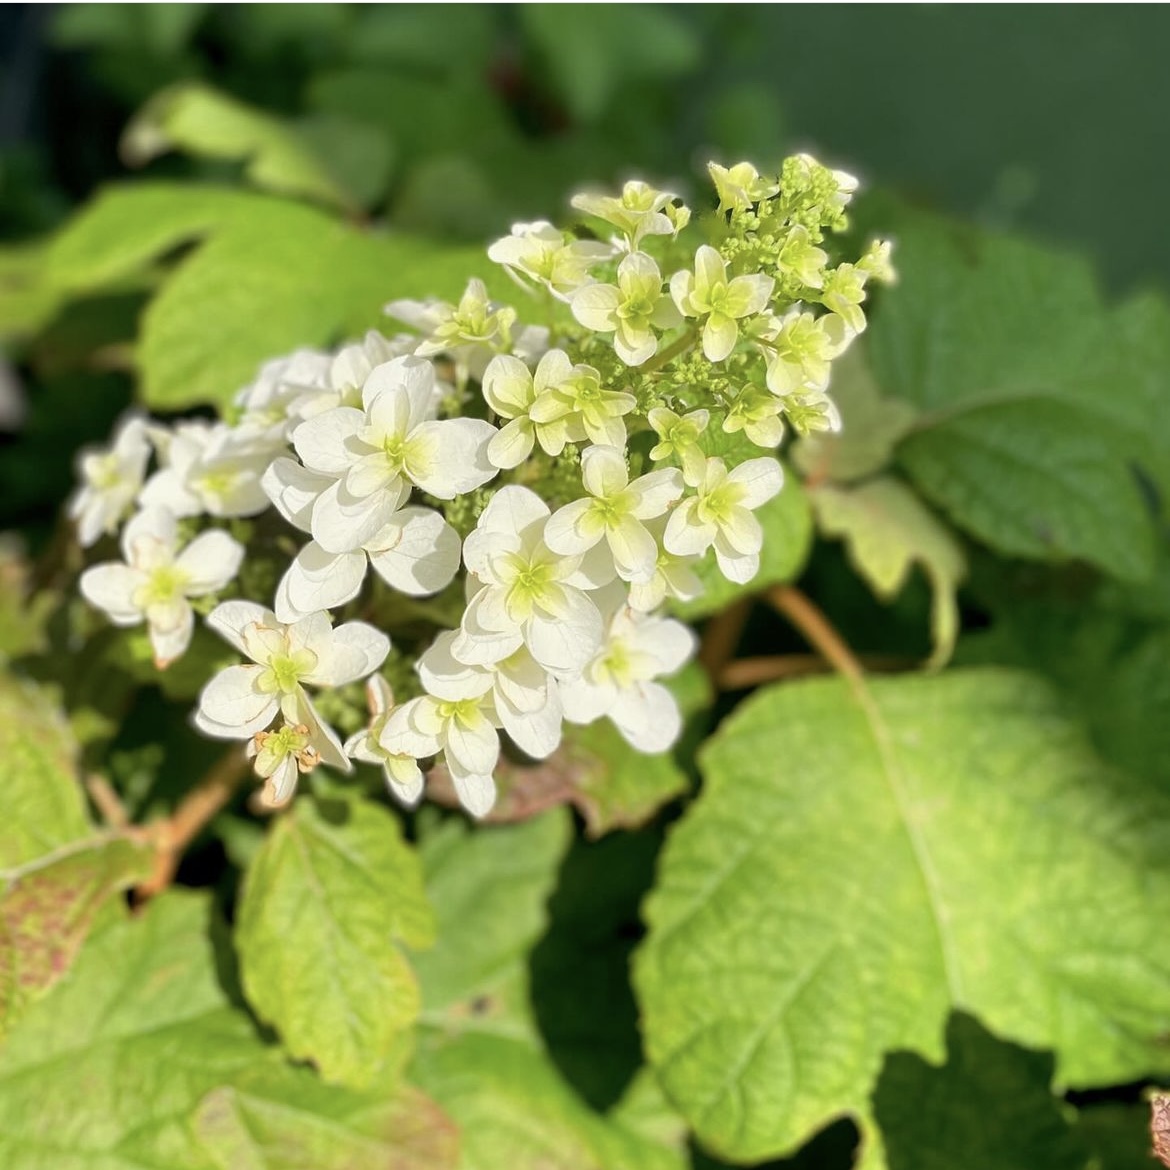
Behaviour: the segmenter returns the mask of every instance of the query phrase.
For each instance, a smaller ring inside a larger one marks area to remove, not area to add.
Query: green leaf
[[[43,273],[47,246],[43,241],[3,247],[0,251],[0,341],[26,336],[35,333],[49,322],[59,307],[60,295],[43,280]]]
[[[890,476],[879,476],[856,486],[838,487],[827,484],[808,490],[819,528],[828,536],[844,539],[850,563],[882,600],[890,601],[903,589],[913,563],[920,564],[931,585],[933,597],[931,622],[934,650],[928,666],[941,667],[951,655],[960,626],[956,591],[967,570],[962,548],[935,515],[903,484]]]
[[[91,829],[75,767],[76,746],[62,716],[39,690],[12,677],[0,673],[0,751],[4,781],[0,788],[0,867],[12,869],[89,835]]]
[[[1087,1153],[1048,1087],[1052,1076],[1052,1058],[997,1041],[968,1016],[953,1015],[947,1029],[948,1061],[942,1069],[932,1067],[916,1056],[899,1052],[887,1061],[874,1095],[875,1115],[883,1133],[889,1170],[934,1170],[961,1165],[965,1170],[1086,1170]]]
[[[525,1038],[533,1034],[528,997],[527,953],[548,925],[546,904],[570,837],[570,821],[564,810],[553,810],[518,825],[469,830],[461,820],[448,820],[423,837],[420,849],[428,896],[435,910],[437,943],[431,950],[416,957],[415,964],[423,994],[423,1023],[449,1033],[481,1028]]]
[[[29,1004],[42,995],[66,973],[98,916],[116,894],[148,876],[154,861],[153,850],[124,838],[99,838],[67,846],[48,856],[0,874],[0,1038]]]
[[[1149,444],[1134,438],[1135,415],[1141,419],[1137,432],[1149,429],[1148,401],[1138,400],[1123,331],[1102,304],[1088,268],[1075,258],[1015,239],[985,236],[915,214],[898,227],[900,287],[884,300],[868,336],[874,371],[884,393],[908,399],[921,410],[913,433],[899,448],[900,462],[920,490],[969,532],[1003,553],[1045,560],[1084,559],[1121,578],[1142,579],[1152,568],[1152,528],[1130,464]]]
[[[153,901],[143,914],[114,921],[91,937],[69,976],[21,1019],[0,1052],[0,1163],[8,1170],[312,1170],[382,1170],[392,1165],[408,1170],[447,1170],[454,1165],[454,1135],[446,1116],[414,1090],[391,1084],[363,1094],[322,1084],[307,1068],[286,1065],[278,1050],[264,1044],[247,1015],[231,1007],[219,979],[209,932],[209,901],[191,894],[171,893]]]
[[[138,270],[183,243],[207,237],[169,273],[143,315],[136,357],[142,373],[141,393],[148,406],[175,410],[202,403],[227,404],[264,361],[306,345],[329,345],[373,327],[388,327],[380,307],[391,298],[437,296],[457,299],[471,276],[488,276],[490,289],[503,289],[508,281],[478,248],[448,248],[417,239],[365,234],[311,207],[227,189],[157,183],[110,189],[62,230],[49,252],[49,279],[72,291],[99,287]]]
[[[531,4],[517,10],[524,30],[546,62],[555,85],[561,91],[572,114],[581,121],[593,122],[603,113],[620,86],[627,81],[675,79],[696,69],[703,55],[697,35],[678,15],[657,5],[632,4],[612,9],[576,4],[565,5]]]
[[[244,990],[256,1012],[279,1031],[286,1049],[294,1056],[315,1062],[325,1080],[361,1087],[370,1084],[419,1013],[419,985],[397,941],[418,948],[432,944],[434,927],[417,858],[403,839],[397,818],[373,802],[302,799],[275,822],[245,876],[238,912],[236,935]]]
[[[1091,1152],[1092,1158],[1087,1170],[1151,1170],[1150,1106],[1146,1103],[1132,1105],[1105,1102],[1088,1106],[1078,1113],[1076,1129],[1081,1140]]]
[[[391,1093],[361,1094],[324,1085],[302,1069],[264,1070],[235,1078],[234,1084],[214,1089],[200,1101],[193,1118],[193,1128],[217,1170],[387,1170],[454,1170],[458,1163],[458,1132],[450,1120],[435,1104],[418,1091],[402,1085]]]
[[[812,547],[813,530],[812,515],[808,500],[800,484],[789,474],[781,492],[754,512],[763,528],[764,538],[758,574],[745,586],[728,581],[720,572],[711,551],[694,568],[704,585],[704,592],[692,602],[672,602],[671,611],[689,622],[718,612],[738,600],[772,585],[786,583],[796,578],[803,569]]]
[[[1162,926],[1170,907],[1166,838],[1170,804],[1157,790],[1100,766],[1047,688],[1029,676],[990,670],[849,684],[833,679],[788,684],[760,692],[723,725],[702,755],[705,789],[667,842],[657,887],[644,907],[649,933],[634,966],[648,1055],[666,1091],[705,1143],[718,1153],[749,1161],[792,1150],[833,1116],[863,1113],[884,1054],[899,1048],[940,1060],[943,1022],[952,1007],[970,1012],[1005,1040],[1055,1050],[1059,1083],[1079,1087],[1126,1081],[1166,1062],[1161,1038],[1170,1023],[1170,940]]]
[[[455,1119],[462,1131],[460,1170],[625,1170],[684,1170],[686,1159],[679,1153],[590,1111],[567,1087],[543,1054],[524,1041],[505,1036],[468,1032],[452,1040],[434,1032],[421,1040],[413,1071],[419,1084]]]
[[[173,148],[204,157],[245,161],[245,174],[258,187],[281,194],[303,196],[353,213],[363,202],[341,183],[316,137],[304,134],[299,127],[267,112],[252,108],[199,82],[181,82],[155,95],[135,116],[125,130],[121,144],[122,156],[132,165],[142,165]],[[376,185],[375,197],[388,174],[389,155],[385,137],[376,133],[360,133],[366,170],[382,181]],[[331,129],[336,136],[348,134],[353,123],[334,121]]]
[[[186,1118],[203,1095],[267,1055],[247,1017],[230,1010],[218,984],[207,934],[208,904],[204,899],[174,893],[153,902],[143,916],[118,921],[89,939],[68,979],[24,1015],[0,1050],[0,1163],[8,1170],[162,1170],[217,1170],[216,1164],[196,1149]]]

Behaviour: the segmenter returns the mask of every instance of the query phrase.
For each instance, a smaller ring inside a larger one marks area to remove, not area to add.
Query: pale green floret
[[[435,708],[438,717],[446,723],[452,721],[465,728],[472,729],[481,727],[486,721],[482,710],[480,696],[455,700],[439,700]]]
[[[843,319],[856,334],[865,330],[866,318],[860,306],[865,299],[865,286],[867,273],[854,265],[845,263],[826,273],[821,298],[823,304]]]
[[[760,447],[773,448],[779,444],[783,436],[783,424],[779,416],[784,409],[784,403],[772,394],[757,386],[747,386],[731,403],[722,424],[724,433],[736,433],[742,430],[749,440]]]
[[[818,289],[823,287],[825,267],[828,261],[828,254],[813,243],[808,229],[800,225],[795,225],[779,251],[777,259],[777,267],[781,274],[794,277],[801,285]]]
[[[318,664],[318,655],[307,649],[303,648],[292,652],[278,653],[272,656],[257,679],[256,686],[261,692],[268,693],[292,694],[299,688],[301,679],[313,673]]]
[[[148,572],[146,578],[135,590],[132,596],[133,604],[144,612],[150,608],[171,605],[185,597],[185,591],[191,579],[191,573],[172,563],[163,563]]]
[[[104,454],[86,456],[83,465],[83,473],[90,486],[100,491],[112,489],[121,483],[123,476],[121,459],[115,451]]]
[[[843,351],[851,337],[843,319],[833,313],[817,318],[811,313],[792,312],[782,320],[774,320],[763,334],[761,343],[768,352],[767,386],[773,393],[784,396],[806,390],[823,390],[829,379],[832,359]]]
[[[297,762],[299,770],[307,770],[304,765],[309,762],[310,731],[304,724],[294,726],[287,723],[274,732],[261,732],[255,737],[256,751],[254,766],[255,773],[263,778],[271,777],[289,756]]]
[[[680,462],[687,482],[694,483],[703,474],[704,456],[699,444],[709,422],[709,412],[704,409],[693,411],[682,417],[666,407],[656,407],[649,412],[648,421],[661,440],[649,452],[651,460],[658,462],[674,457]]]

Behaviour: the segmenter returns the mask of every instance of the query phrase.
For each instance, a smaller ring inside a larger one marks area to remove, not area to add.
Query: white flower
[[[708,162],[708,170],[720,200],[719,210],[747,210],[755,203],[779,193],[779,184],[762,179],[754,166],[748,162],[741,162],[728,169],[714,162]]]
[[[662,275],[655,261],[645,253],[635,252],[626,256],[618,267],[617,284],[592,284],[580,289],[572,298],[571,309],[575,318],[587,328],[599,333],[614,333],[614,348],[620,358],[629,366],[639,366],[656,353],[658,342],[654,329],[669,329],[681,323],[680,315],[671,300],[663,295]]]
[[[847,348],[854,334],[841,316],[831,313],[816,317],[811,313],[794,308],[782,318],[771,318],[759,334],[761,344],[768,355],[767,386],[773,393],[782,397],[807,390],[822,391],[828,386],[832,360]]]
[[[589,267],[611,257],[615,251],[612,246],[599,242],[573,239],[547,221],[512,224],[511,235],[498,240],[488,248],[488,258],[503,266],[525,288],[523,277],[534,278],[563,300],[590,280]]]
[[[264,795],[267,806],[273,808],[286,804],[294,793],[298,775],[311,772],[318,764],[326,763],[336,767],[336,738],[327,726],[317,720],[316,712],[306,700],[302,707],[302,716],[309,721],[295,724],[283,723],[277,730],[256,732],[247,745],[246,755],[253,760],[253,771],[267,782]]]
[[[335,609],[359,594],[369,563],[390,586],[410,596],[425,596],[439,592],[451,582],[460,565],[461,543],[457,533],[436,510],[418,506],[407,506],[393,513],[386,525],[359,549],[341,553],[329,553],[314,540],[302,547],[279,583],[274,602],[274,612],[284,622],[293,622],[320,610]]]
[[[369,726],[349,738],[344,745],[345,752],[350,758],[382,768],[387,786],[396,798],[409,807],[417,803],[423,791],[424,778],[416,758],[408,754],[390,752],[380,743],[380,737],[395,705],[391,687],[383,676],[374,673],[367,681],[366,690],[371,719]]]
[[[708,245],[701,245],[696,253],[694,273],[686,270],[676,272],[671,278],[669,291],[683,316],[705,318],[701,346],[707,359],[714,362],[725,360],[735,346],[739,334],[738,319],[750,317],[763,311],[774,289],[774,279],[761,274],[747,274],[727,280],[726,264],[716,249]]]
[[[844,263],[826,272],[820,299],[827,308],[842,318],[853,334],[860,334],[866,327],[866,318],[861,306],[866,297],[865,286],[868,276],[868,271],[852,264]]]
[[[258,431],[238,432],[223,423],[188,422],[178,424],[172,434],[161,438],[159,445],[161,468],[148,480],[139,497],[143,507],[163,507],[180,518],[206,514],[222,518],[254,516],[267,508],[268,500],[260,485],[261,476],[279,449]]]
[[[510,355],[498,355],[488,364],[483,377],[483,396],[494,412],[508,422],[491,438],[486,455],[494,467],[506,470],[520,465],[531,453],[536,441],[548,455],[560,455],[566,444],[599,435],[614,446],[624,446],[626,433],[621,416],[633,409],[636,401],[632,395],[601,389],[598,371],[584,364],[573,365],[565,352],[556,348],[543,355],[533,374],[525,363]]]
[[[390,648],[386,636],[363,622],[350,622],[333,629],[328,614],[318,613],[287,626],[261,606],[245,601],[229,601],[218,606],[207,618],[206,623],[252,662],[229,667],[219,673],[203,688],[194,720],[198,729],[215,738],[246,739],[267,728],[279,714],[294,727],[301,725],[322,729],[315,736],[322,763],[347,771],[351,767],[339,741],[328,726],[321,722],[303,685],[338,687],[369,675],[380,666]]]
[[[163,669],[187,650],[193,631],[193,612],[188,599],[218,592],[235,577],[244,556],[244,548],[225,532],[214,530],[200,534],[179,553],[175,516],[159,508],[139,512],[126,526],[121,537],[125,564],[107,563],[91,567],[82,574],[79,585],[81,593],[92,605],[105,611],[114,624],[125,627],[147,622],[156,667]]]
[[[626,441],[626,429],[623,416],[636,407],[636,398],[630,393],[604,388],[597,370],[585,364],[572,365],[564,351],[554,349],[544,356],[537,371],[538,377],[543,372],[544,386],[528,409],[529,418],[536,424],[536,434],[546,452],[552,455],[559,454],[566,442],[579,442],[587,439],[592,443],[624,448]]]
[[[571,198],[571,205],[616,227],[624,234],[630,251],[636,250],[643,235],[673,235],[685,225],[685,220],[677,227],[665,210],[676,197],[673,193],[660,191],[640,180],[631,180],[624,185],[620,197],[589,193],[578,193]]]
[[[561,683],[562,700],[568,721],[584,724],[607,715],[632,747],[648,754],[666,751],[678,738],[682,722],[677,703],[668,689],[652,680],[678,671],[695,650],[695,635],[681,622],[636,612],[617,600],[607,624],[604,643],[578,677]]]
[[[439,635],[417,664],[418,673],[427,693],[436,698],[450,700],[491,695],[490,713],[496,726],[503,728],[523,751],[535,758],[547,758],[560,744],[563,716],[556,679],[538,663],[527,648],[523,646],[508,657],[486,667],[465,665],[454,656],[452,649],[457,636],[456,632],[446,632]]]
[[[463,418],[435,421],[434,372],[430,362],[405,356],[376,367],[363,386],[363,410],[341,406],[303,422],[293,433],[294,446],[306,469],[334,480],[315,500],[311,520],[312,535],[325,550],[336,553],[357,550],[381,532],[407,498],[412,484],[443,500],[476,489],[497,473],[486,457],[487,444],[497,431],[484,420]]]
[[[730,405],[722,426],[723,431],[730,434],[742,431],[749,440],[759,447],[774,449],[778,446],[783,436],[783,423],[779,416],[784,408],[784,402],[759,387],[749,385],[744,387]]]
[[[300,349],[289,355],[264,363],[255,381],[237,393],[235,401],[241,412],[234,428],[260,441],[278,446],[284,443],[290,428],[294,423],[293,406],[307,396],[328,392],[328,375],[333,360],[329,354],[311,349]]]
[[[676,468],[664,468],[653,471],[630,482],[624,455],[614,447],[596,446],[586,449],[582,456],[582,482],[591,496],[567,503],[549,519],[544,532],[544,541],[553,552],[581,556],[605,539],[612,555],[618,576],[627,581],[647,581],[654,573],[658,550],[657,545],[642,521],[663,515],[684,492],[683,478]]]
[[[491,352],[508,349],[511,344],[511,329],[516,317],[515,309],[490,301],[483,280],[472,278],[457,306],[438,300],[419,301],[397,300],[383,306],[386,313],[418,329],[424,336],[413,351],[419,356],[431,356],[442,353],[450,354],[478,377]]]
[[[133,416],[126,419],[117,427],[109,449],[83,453],[78,460],[78,471],[82,484],[69,503],[68,514],[76,522],[78,539],[82,547],[89,547],[103,535],[113,533],[129,510],[143,483],[145,471],[151,452],[146,425],[142,419]]]
[[[525,644],[542,667],[553,672],[577,670],[594,653],[601,634],[601,617],[586,592],[612,577],[613,568],[585,558],[554,553],[542,539],[549,516],[548,506],[531,490],[511,484],[498,491],[479,518],[477,526],[464,543],[464,560],[470,575],[471,596],[451,652],[468,665],[484,665],[504,660]]]
[[[665,407],[654,407],[648,413],[647,418],[660,440],[649,452],[652,461],[661,462],[673,456],[681,463],[684,479],[693,486],[701,478],[705,464],[705,458],[699,442],[709,423],[709,412],[705,409],[697,409],[681,417],[676,412]]]
[[[747,460],[729,472],[721,458],[708,458],[703,478],[697,487],[695,496],[684,499],[669,516],[664,536],[665,547],[677,556],[700,555],[713,545],[720,571],[730,580],[740,584],[748,583],[758,570],[764,532],[752,511],[777,494],[783,485],[783,471],[776,459],[762,458]]]
[[[669,598],[685,601],[693,600],[703,593],[705,586],[692,567],[701,559],[697,556],[679,556],[661,546],[667,519],[662,517],[646,525],[658,546],[658,552],[653,572],[647,581],[630,583],[628,601],[631,608],[641,612],[650,612],[657,609]]]
[[[379,738],[380,745],[387,753],[408,755],[417,759],[442,754],[461,802],[476,817],[483,817],[494,805],[496,794],[493,772],[499,757],[499,738],[489,714],[490,700],[486,695],[470,695],[455,699],[442,699],[427,695],[410,700],[391,713]]]

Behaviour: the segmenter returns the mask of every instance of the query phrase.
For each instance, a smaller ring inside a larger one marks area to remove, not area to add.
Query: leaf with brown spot
[[[68,970],[99,915],[115,895],[148,876],[154,855],[150,849],[123,836],[82,842],[0,876],[0,1037],[6,1032],[10,1023],[26,1006],[53,986]]]

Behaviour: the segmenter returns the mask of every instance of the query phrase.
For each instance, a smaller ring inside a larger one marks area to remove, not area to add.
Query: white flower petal
[[[608,497],[620,492],[628,485],[628,472],[624,454],[614,446],[594,446],[586,449],[582,456],[582,479],[585,487],[593,495],[599,497]]]
[[[448,760],[448,769],[461,804],[476,818],[484,818],[494,805],[497,794],[494,779],[491,774],[480,774],[464,772],[455,760]]]
[[[278,511],[290,524],[304,532],[310,532],[312,507],[318,495],[333,483],[332,478],[309,470],[290,458],[282,457],[272,462],[261,477],[261,486]]]
[[[611,684],[598,685],[578,675],[558,682],[558,689],[565,719],[574,724],[583,725],[591,723],[607,713],[618,700],[620,692]]]
[[[714,523],[700,521],[696,516],[697,500],[692,496],[681,502],[669,515],[663,538],[664,547],[670,552],[678,556],[701,555],[711,545],[718,533]]]
[[[433,756],[441,750],[441,738],[442,724],[435,719],[436,701],[428,696],[421,696],[398,707],[392,712],[379,738],[380,745],[388,752],[395,754],[405,754],[417,759]]]
[[[681,732],[682,720],[677,704],[672,694],[660,684],[649,682],[623,692],[620,700],[607,714],[624,738],[637,750],[651,754],[666,751],[674,744]]]
[[[305,677],[305,681],[318,686],[338,687],[365,677],[377,670],[389,653],[390,641],[386,635],[367,623],[355,621],[346,623],[333,630],[329,654],[321,656],[317,668]]]
[[[602,624],[597,608],[588,596],[576,590],[566,589],[564,592],[568,603],[558,615],[547,617],[537,613],[530,621],[525,632],[525,640],[535,659],[547,670],[557,673],[573,673],[580,670],[596,652],[601,642]]]
[[[278,590],[275,608],[276,616],[283,622],[294,623],[316,612],[337,608],[357,595],[365,578],[367,559],[363,551],[336,554],[325,551],[313,540],[300,550],[283,577]]]
[[[177,519],[174,513],[165,508],[155,506],[145,508],[136,513],[127,523],[122,533],[121,546],[125,558],[128,563],[144,569],[172,559],[177,542]],[[135,553],[141,546],[143,554],[141,560]]]
[[[721,362],[733,351],[738,337],[739,327],[734,317],[712,312],[708,317],[703,329],[702,340],[703,353],[710,362]]]
[[[774,459],[763,457],[745,461],[732,469],[727,479],[742,486],[746,490],[741,502],[746,508],[755,509],[775,496],[783,488],[783,471],[779,462]]]
[[[639,477],[629,485],[637,500],[632,514],[639,520],[651,519],[662,515],[677,500],[684,494],[685,486],[681,473],[675,468],[661,468]]]
[[[423,792],[424,778],[420,767],[415,759],[402,755],[387,757],[383,762],[383,774],[389,790],[399,801],[408,807],[412,807],[417,804]]]
[[[484,373],[482,391],[485,399],[493,410],[503,418],[512,419],[525,413],[533,393],[533,377],[527,366],[513,355],[496,355],[488,365]]]
[[[759,568],[759,554],[742,554],[718,538],[715,543],[715,552],[718,568],[724,577],[735,584],[747,584],[754,578]]]
[[[506,732],[521,750],[536,759],[546,759],[559,745],[562,737],[563,715],[558,691],[554,682],[549,688],[546,702],[535,710],[521,710],[498,694],[496,708]]]
[[[435,452],[431,466],[417,473],[412,465],[408,472],[421,489],[440,499],[451,499],[480,487],[497,474],[497,469],[489,460],[487,454],[488,444],[497,433],[496,429],[484,420],[464,418],[424,423],[411,432],[411,443],[422,437],[435,441]]]
[[[630,515],[607,529],[606,535],[618,574],[625,581],[646,581],[654,575],[658,553],[657,543],[642,523]]]
[[[350,495],[341,482],[334,483],[319,496],[313,508],[311,528],[312,535],[326,551],[338,553],[352,551],[361,547],[382,530],[390,520],[401,502],[409,492],[409,486],[399,479],[400,489],[360,498]]]
[[[440,699],[454,701],[469,698],[478,698],[491,690],[493,683],[492,674],[485,670],[466,665],[454,657],[451,648],[457,636],[455,630],[438,635],[435,641],[419,659],[416,668],[427,693]]]
[[[496,492],[477,521],[477,530],[485,533],[522,534],[531,526],[547,519],[550,513],[548,505],[534,492],[527,488],[517,485],[507,485]]]
[[[156,669],[163,670],[184,653],[190,644],[194,623],[194,616],[190,605],[184,601],[178,621],[157,625],[152,622],[148,628]]]
[[[254,602],[243,600],[234,600],[221,603],[205,617],[205,624],[222,637],[241,653],[250,656],[244,637],[244,632],[257,625],[275,627],[280,624],[272,612]]]
[[[581,555],[597,544],[605,533],[605,526],[595,513],[595,503],[593,499],[586,498],[572,501],[561,508],[548,519],[542,537],[550,550],[565,555]]]
[[[622,300],[622,295],[616,286],[608,284],[593,284],[580,289],[573,297],[570,304],[573,315],[580,324],[595,332],[604,333],[614,331],[618,323],[616,311]]]
[[[296,722],[308,726],[310,737],[310,744],[320,755],[322,764],[346,773],[353,771],[352,765],[338,737],[332,727],[322,720],[309,697],[302,689],[298,688],[290,697],[292,709]]]
[[[176,567],[189,576],[184,589],[185,595],[196,597],[223,589],[237,574],[245,554],[243,546],[224,531],[216,529],[204,532],[198,536],[180,553],[175,562]]]
[[[344,475],[364,446],[356,442],[356,435],[365,424],[364,412],[350,407],[338,407],[315,416],[299,424],[292,433],[292,443],[304,466],[314,472],[332,476]]]
[[[144,575],[138,570],[119,563],[107,563],[91,567],[82,573],[79,583],[81,594],[93,606],[104,611],[113,623],[124,626],[137,624],[143,620],[143,613],[133,600],[136,590],[144,581]]]
[[[246,738],[266,728],[279,712],[279,700],[274,694],[259,691],[256,684],[262,672],[261,666],[249,665],[230,666],[211,679],[201,693],[198,710],[203,716],[219,727],[232,730],[231,737]]]
[[[372,566],[389,585],[411,596],[423,596],[439,592],[449,584],[459,567],[461,556],[461,543],[457,532],[435,510],[414,506],[399,510],[385,529],[369,542],[367,549]]]
[[[535,440],[535,431],[531,420],[526,417],[519,417],[509,422],[492,437],[488,445],[486,453],[488,461],[495,467],[502,470],[508,470],[520,465],[531,453]]]
[[[499,739],[497,731],[483,713],[476,711],[467,722],[455,717],[448,721],[444,739],[444,755],[449,767],[454,764],[463,772],[470,774],[490,774],[495,768],[499,755]]]

